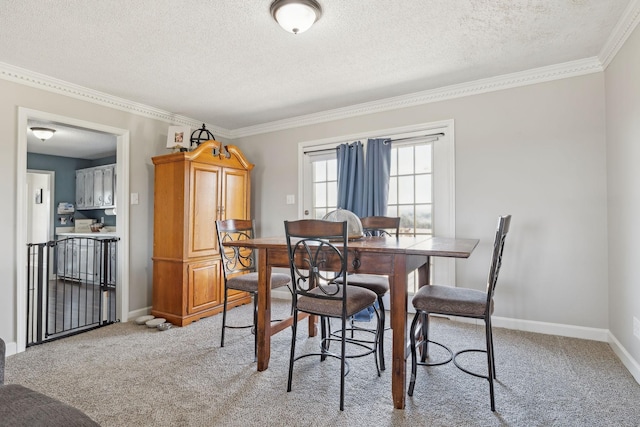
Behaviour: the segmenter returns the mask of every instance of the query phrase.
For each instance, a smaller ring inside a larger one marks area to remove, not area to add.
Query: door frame
[[[116,295],[116,316],[123,322],[128,321],[129,305],[129,209],[128,199],[129,191],[130,147],[130,133],[128,129],[123,129],[101,124],[22,107],[18,107],[17,169],[16,237],[16,256],[17,260],[16,269],[16,352],[23,352],[26,348],[26,307],[27,279],[25,267],[26,263],[26,209],[25,193],[27,166],[27,131],[29,119],[57,122],[63,124],[111,134],[116,137],[116,171],[118,178],[116,185],[116,201],[118,219],[116,235],[121,239],[118,251],[118,265],[117,278],[120,288]]]

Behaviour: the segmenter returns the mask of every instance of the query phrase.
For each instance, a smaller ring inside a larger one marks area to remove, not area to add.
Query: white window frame
[[[433,198],[434,202],[433,219],[433,235],[441,237],[455,237],[455,153],[454,120],[448,120],[393,128],[381,129],[360,134],[342,135],[323,139],[306,141],[298,143],[298,200],[300,200],[298,215],[300,219],[311,217],[304,214],[305,209],[312,205],[312,191],[305,190],[305,186],[311,176],[311,163],[305,152],[325,150],[331,149],[344,142],[365,141],[369,138],[381,138],[385,137],[402,138],[421,135],[440,133],[445,134],[433,143]],[[433,257],[433,277],[434,283],[449,285],[455,285],[455,259],[443,257]]]

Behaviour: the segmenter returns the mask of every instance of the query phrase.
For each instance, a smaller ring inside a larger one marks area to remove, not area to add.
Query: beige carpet
[[[487,381],[463,373],[452,365],[430,368],[419,367],[415,395],[407,398],[406,410],[393,410],[390,387],[390,332],[386,342],[388,370],[377,378],[372,357],[353,360],[346,381],[345,412],[339,412],[339,362],[330,358],[321,364],[316,357],[296,362],[292,393],[286,392],[290,336],[289,329],[273,337],[270,367],[266,372],[257,372],[253,360],[253,338],[246,329],[228,331],[226,347],[219,347],[221,315],[181,328],[176,327],[164,332],[130,323],[113,325],[77,336],[31,348],[7,359],[6,382],[22,384],[57,398],[82,410],[104,426],[417,426],[640,426],[640,387],[605,343],[499,329],[494,329],[497,367],[496,399],[497,413],[490,412]],[[454,350],[482,344],[484,328],[437,319],[432,325],[433,337],[449,344]],[[302,324],[298,349],[314,350],[319,341],[305,337],[306,324]],[[250,307],[244,306],[230,311],[230,321],[250,320]],[[278,303],[275,311],[288,312],[286,304]],[[479,370],[484,368],[484,359],[478,359]]]

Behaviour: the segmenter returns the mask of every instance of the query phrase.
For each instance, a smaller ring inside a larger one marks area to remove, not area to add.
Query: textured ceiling
[[[630,0],[321,0],[323,17],[305,34],[293,35],[279,28],[268,13],[271,0],[1,0],[0,5],[0,61],[61,80],[231,130],[480,79],[597,56],[621,18]]]

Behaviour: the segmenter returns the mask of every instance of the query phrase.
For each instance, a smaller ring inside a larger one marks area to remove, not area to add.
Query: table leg
[[[407,274],[406,259],[404,255],[396,255],[394,258],[394,274],[389,276],[392,315],[391,318],[391,326],[393,330],[392,361],[392,396],[395,408],[404,410],[405,404],[406,380],[406,360],[405,356],[406,344],[407,289]]]
[[[258,290],[257,294],[258,302],[258,313],[256,333],[257,335],[257,370],[262,371],[266,370],[269,364],[270,354],[271,325],[271,298],[270,285],[271,267],[267,265],[267,249],[258,249]]]
[[[418,286],[421,287],[426,285],[430,285],[430,258],[431,257],[427,256],[426,261],[423,265],[418,268]]]

